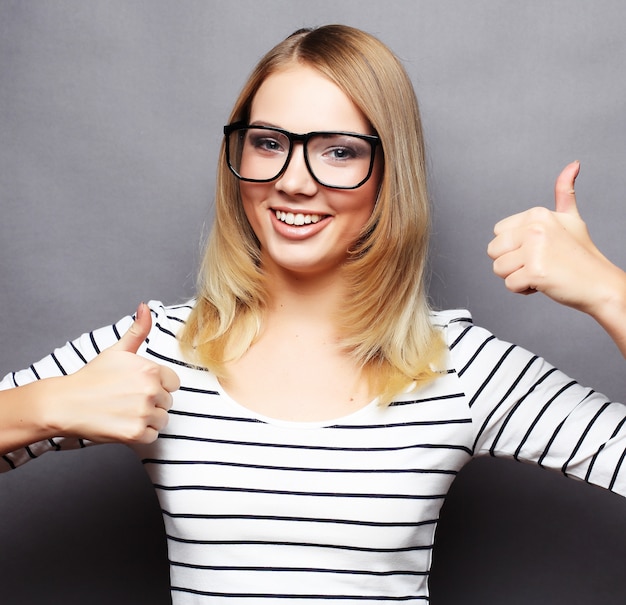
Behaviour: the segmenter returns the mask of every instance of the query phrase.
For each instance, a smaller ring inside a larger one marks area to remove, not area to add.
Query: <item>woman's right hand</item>
[[[168,411],[172,405],[172,393],[180,387],[180,381],[176,373],[171,369],[135,354],[150,331],[152,322],[149,308],[143,302],[138,308],[135,322],[116,344],[102,352],[84,367],[74,374],[58,379],[56,387],[57,405],[46,406],[55,416],[51,423],[62,436],[74,436],[96,442],[149,443],[155,440],[168,421]]]

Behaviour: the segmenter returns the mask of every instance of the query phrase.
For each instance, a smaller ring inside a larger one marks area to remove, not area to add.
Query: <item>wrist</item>
[[[37,381],[15,388],[0,391],[0,425],[2,429],[0,433],[0,453],[7,453],[18,449],[55,436],[63,435],[62,424],[59,420],[58,398],[56,394],[61,392],[62,378],[52,378]]]
[[[615,342],[626,358],[626,272],[612,264],[609,275],[600,282],[602,286],[598,289],[595,306],[587,311],[607,332]]]
[[[71,391],[68,384],[69,376],[47,378],[32,384],[33,390],[31,402],[34,417],[37,421],[37,428],[42,434],[42,438],[70,436],[70,429],[67,416],[64,410],[67,405],[69,395]]]

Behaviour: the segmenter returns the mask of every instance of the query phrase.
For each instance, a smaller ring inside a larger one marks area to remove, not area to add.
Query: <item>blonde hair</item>
[[[347,285],[347,300],[339,314],[343,345],[365,372],[376,395],[385,403],[414,383],[422,384],[436,376],[433,367],[443,351],[441,339],[432,325],[426,293],[427,254],[430,225],[430,210],[427,188],[423,136],[417,101],[409,78],[396,56],[378,39],[357,29],[341,25],[329,25],[310,30],[299,30],[275,47],[261,59],[235,103],[229,122],[247,121],[252,101],[258,89],[269,75],[298,62],[314,68],[337,85],[365,115],[380,138],[384,157],[383,175],[375,208],[343,269]],[[219,376],[223,376],[225,363],[242,355],[259,335],[268,298],[267,286],[260,265],[259,243],[246,218],[241,201],[238,180],[228,169],[222,144],[217,179],[214,222],[199,275],[198,298],[180,340],[188,352],[194,350],[198,360]]]

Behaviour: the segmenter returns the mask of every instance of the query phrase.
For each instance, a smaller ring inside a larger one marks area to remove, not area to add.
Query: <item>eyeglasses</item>
[[[293,153],[294,143],[302,143],[305,163],[309,172],[316,182],[327,187],[339,189],[356,189],[365,183],[372,174],[376,148],[380,141],[379,136],[342,132],[315,131],[304,134],[295,134],[282,129],[268,126],[251,126],[239,122],[224,126],[227,162],[230,169],[240,180],[259,183],[270,182],[280,177],[286,170]]]

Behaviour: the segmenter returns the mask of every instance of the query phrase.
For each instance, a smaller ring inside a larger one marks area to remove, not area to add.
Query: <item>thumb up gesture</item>
[[[613,265],[601,254],[592,241],[577,208],[574,185],[580,167],[577,161],[565,167],[556,181],[554,212],[540,206],[507,218],[497,223],[494,230],[495,237],[488,246],[488,254],[492,259],[494,272],[503,279],[507,288],[516,293],[529,294],[540,291],[558,302],[592,314],[605,281],[609,280]]]
[[[172,393],[180,387],[179,377],[172,370],[135,354],[150,331],[152,322],[148,306],[142,303],[137,310],[136,319],[129,329],[116,344],[104,351],[79,371],[66,377],[67,383],[63,390],[63,400],[59,406],[62,416],[60,423],[62,434],[80,437],[96,442],[149,443],[155,440],[158,434],[167,424],[169,410],[172,404]]]
[[[507,218],[496,224],[494,231],[495,237],[488,246],[488,254],[492,258],[494,272],[503,279],[507,288],[516,293],[529,294],[539,291],[560,303],[588,313],[607,331],[626,358],[626,273],[607,259],[594,244],[578,211],[574,186],[580,167],[577,161],[565,167],[557,179],[555,189],[555,209],[535,208]]]

